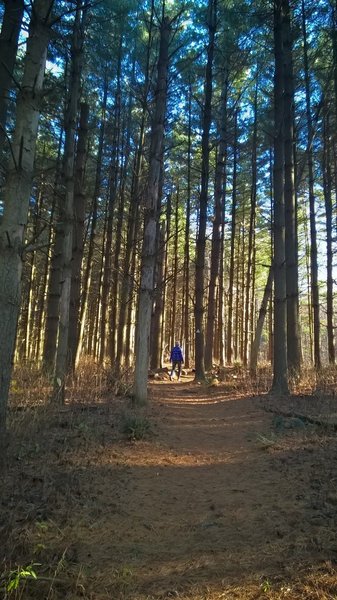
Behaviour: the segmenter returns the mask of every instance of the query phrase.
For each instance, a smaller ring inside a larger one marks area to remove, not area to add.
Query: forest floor
[[[215,386],[197,385],[186,375],[181,382],[158,381],[150,384],[150,405],[135,414],[127,399],[106,395],[94,402],[72,399],[61,410],[37,404],[24,409],[13,402],[11,413],[11,438],[0,490],[0,598],[41,599],[141,600],[178,598],[184,600],[337,599],[337,401],[334,394],[298,395],[283,399],[266,395],[250,395],[234,380]]]

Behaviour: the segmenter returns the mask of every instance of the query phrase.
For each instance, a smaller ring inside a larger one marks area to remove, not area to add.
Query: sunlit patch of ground
[[[296,397],[285,400],[263,396],[251,397],[225,383],[214,387],[193,384],[186,376],[181,383],[151,383],[151,405],[138,412],[139,421],[151,425],[143,440],[122,433],[125,418],[133,412],[128,400],[107,394],[104,401],[74,403],[74,396],[61,411],[40,405],[11,413],[13,435],[9,447],[7,469],[2,476],[0,515],[2,591],[4,598],[63,600],[145,600],[177,598],[184,600],[255,599],[328,600],[337,599],[337,581],[335,569],[337,558],[337,478],[336,473],[337,443],[335,430],[324,416],[337,412],[333,398]],[[17,591],[11,595],[4,591],[14,571],[32,565],[36,577],[22,579]]]

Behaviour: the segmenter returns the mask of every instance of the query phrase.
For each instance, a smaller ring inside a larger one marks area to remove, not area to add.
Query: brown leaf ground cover
[[[137,411],[134,429],[129,425],[135,414],[128,400],[111,396],[92,402],[74,399],[60,410],[37,404],[22,410],[12,408],[12,438],[9,445],[6,467],[2,473],[0,499],[0,522],[1,598],[38,599],[144,600],[178,598],[185,600],[337,599],[337,442],[335,429],[337,404],[334,396],[293,396],[289,399],[241,394],[239,385],[196,386],[188,376],[181,383],[155,382],[150,385],[151,404],[145,409]],[[16,577],[18,584],[11,592],[5,590]],[[21,573],[28,565],[35,575]],[[140,425],[143,439],[135,440]]]

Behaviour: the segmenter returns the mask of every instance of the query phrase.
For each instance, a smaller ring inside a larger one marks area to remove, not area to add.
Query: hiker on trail
[[[184,362],[183,357],[182,351],[180,347],[179,342],[176,342],[174,347],[172,348],[170,356],[170,360],[172,364],[172,369],[170,375],[170,380],[172,381],[174,373],[175,373],[176,369],[177,366],[178,370],[178,381],[180,381],[182,364]]]

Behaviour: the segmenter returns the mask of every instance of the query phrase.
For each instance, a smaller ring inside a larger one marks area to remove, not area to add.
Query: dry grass
[[[67,386],[67,400],[71,403],[95,403],[100,402],[108,396],[128,396],[131,392],[133,377],[132,368],[123,368],[121,372],[116,372],[107,365],[102,366],[89,358],[83,358],[80,363],[74,375],[68,379]]]
[[[304,365],[302,369],[300,377],[290,378],[289,383],[289,387],[291,394],[298,395],[312,395],[325,397],[330,396],[334,396],[337,392],[337,365],[330,365],[324,366],[318,373],[312,366]],[[237,390],[241,393],[249,395],[260,395],[268,393],[272,385],[273,374],[270,364],[260,364],[255,378],[250,377],[249,369],[238,363],[231,367],[227,367],[223,370],[224,376],[223,382],[229,390]]]

